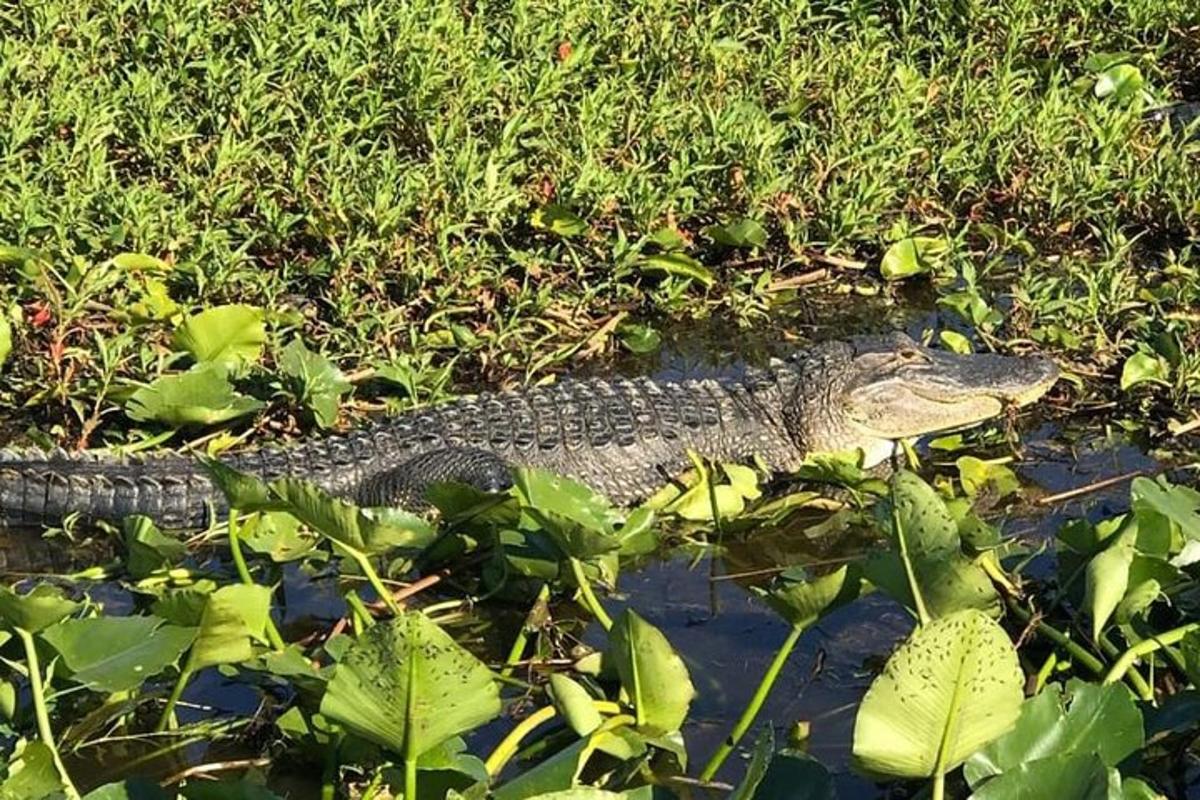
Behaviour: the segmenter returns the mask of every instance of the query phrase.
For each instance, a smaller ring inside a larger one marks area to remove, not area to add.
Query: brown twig
[[[208,775],[218,772],[267,766],[271,763],[271,759],[266,757],[240,759],[194,765],[172,775],[160,782],[160,786],[164,788],[181,782],[191,777]]]
[[[1142,470],[1136,470],[1124,474],[1094,482],[1080,487],[1040,498],[1035,502],[1039,505],[1050,505],[1062,501],[1071,499],[1108,488],[1147,474]]]

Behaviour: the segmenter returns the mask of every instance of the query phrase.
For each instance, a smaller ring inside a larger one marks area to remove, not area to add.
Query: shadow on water
[[[715,564],[678,555],[649,560],[622,573],[619,596],[609,603],[615,609],[627,604],[663,630],[689,666],[698,694],[684,732],[694,766],[702,763],[726,735],[787,634],[787,624],[752,596],[747,584],[766,581],[780,566],[830,564],[867,552],[878,544],[862,534],[836,534],[836,538],[813,539],[796,526],[760,530],[728,540],[725,555]],[[758,725],[773,723],[778,741],[786,741],[795,722],[809,723],[808,750],[836,772],[840,797],[879,797],[879,789],[848,771],[855,709],[878,666],[914,623],[901,606],[874,594],[839,610],[803,636],[760,715]],[[902,328],[919,337],[923,329],[948,326],[927,298],[907,298],[904,309],[879,301],[856,301],[810,311],[822,324],[795,317],[785,326],[749,331],[713,324],[665,329],[662,353],[604,365],[604,371],[690,378],[762,361],[795,345],[784,339],[818,340],[840,335]],[[1075,427],[1068,421],[1040,421],[1031,415],[1020,422],[1025,457],[1015,466],[1032,496],[1053,494],[1139,471],[1155,472],[1160,466],[1135,446]],[[1066,518],[1085,516],[1097,518],[1124,511],[1129,487],[1123,482],[1078,498],[1043,506],[1029,502],[1001,522],[1005,535],[1048,541]],[[290,569],[285,584],[288,636],[325,626],[345,612],[333,580],[311,580]],[[255,717],[263,698],[256,688],[209,670],[192,684],[185,697],[206,715],[216,712]],[[137,746],[125,745],[79,756],[74,763],[89,784],[103,782],[139,755]],[[157,774],[168,775],[190,764],[232,756],[197,741],[154,767]],[[493,636],[479,636],[474,644],[500,658],[520,615],[512,609],[502,612]],[[319,775],[293,775],[278,787],[294,798],[317,797]],[[486,752],[512,725],[502,719],[472,735],[473,751]],[[5,572],[5,556],[31,545],[31,536],[0,532],[0,573]],[[127,594],[113,585],[94,593],[110,612],[120,613],[131,604]],[[44,550],[52,561],[37,571],[69,572],[62,545],[52,544]],[[748,757],[744,747],[739,758],[731,758],[717,779],[736,782]],[[97,563],[97,552],[68,556],[77,567]],[[598,644],[603,640],[593,625],[584,638]]]

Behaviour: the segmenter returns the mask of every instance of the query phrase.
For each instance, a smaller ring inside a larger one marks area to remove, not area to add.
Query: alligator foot
[[[510,464],[492,452],[470,447],[451,447],[431,451],[417,456],[387,471],[376,474],[363,481],[359,488],[355,499],[361,505],[372,507],[383,506],[395,506],[413,509],[427,508],[426,491],[436,483],[451,482],[466,484],[484,492],[499,493],[507,490],[513,484]]]

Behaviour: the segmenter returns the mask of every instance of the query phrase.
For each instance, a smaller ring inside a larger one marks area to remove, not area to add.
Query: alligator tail
[[[145,514],[167,527],[200,528],[207,524],[212,510],[222,511],[223,501],[197,463],[183,456],[121,457],[90,453],[70,454],[60,450],[51,452],[0,450],[0,527],[28,527],[59,523],[69,515],[78,515],[88,520],[118,520],[130,514]]]

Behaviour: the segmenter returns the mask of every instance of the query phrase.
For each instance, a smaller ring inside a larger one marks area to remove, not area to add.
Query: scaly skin
[[[487,394],[404,415],[342,435],[310,441],[291,448],[265,448],[228,456],[227,465],[267,480],[291,475],[312,481],[328,491],[370,506],[416,502],[430,483],[451,478],[496,491],[508,486],[510,466],[540,467],[579,479],[621,504],[633,503],[688,467],[688,450],[722,461],[745,461],[755,456],[776,472],[793,472],[810,452],[863,449],[868,465],[888,457],[894,440],[978,423],[999,413],[1007,405],[1028,403],[1045,392],[1058,373],[1047,361],[986,355],[964,357],[927,350],[901,335],[828,343],[736,377],[687,381],[621,380],[570,381],[520,392]],[[54,524],[73,512],[90,519],[119,519],[130,514],[145,514],[170,527],[201,527],[226,509],[202,468],[190,458],[172,455],[121,461],[87,455],[6,452],[0,455],[0,523],[10,526]]]

